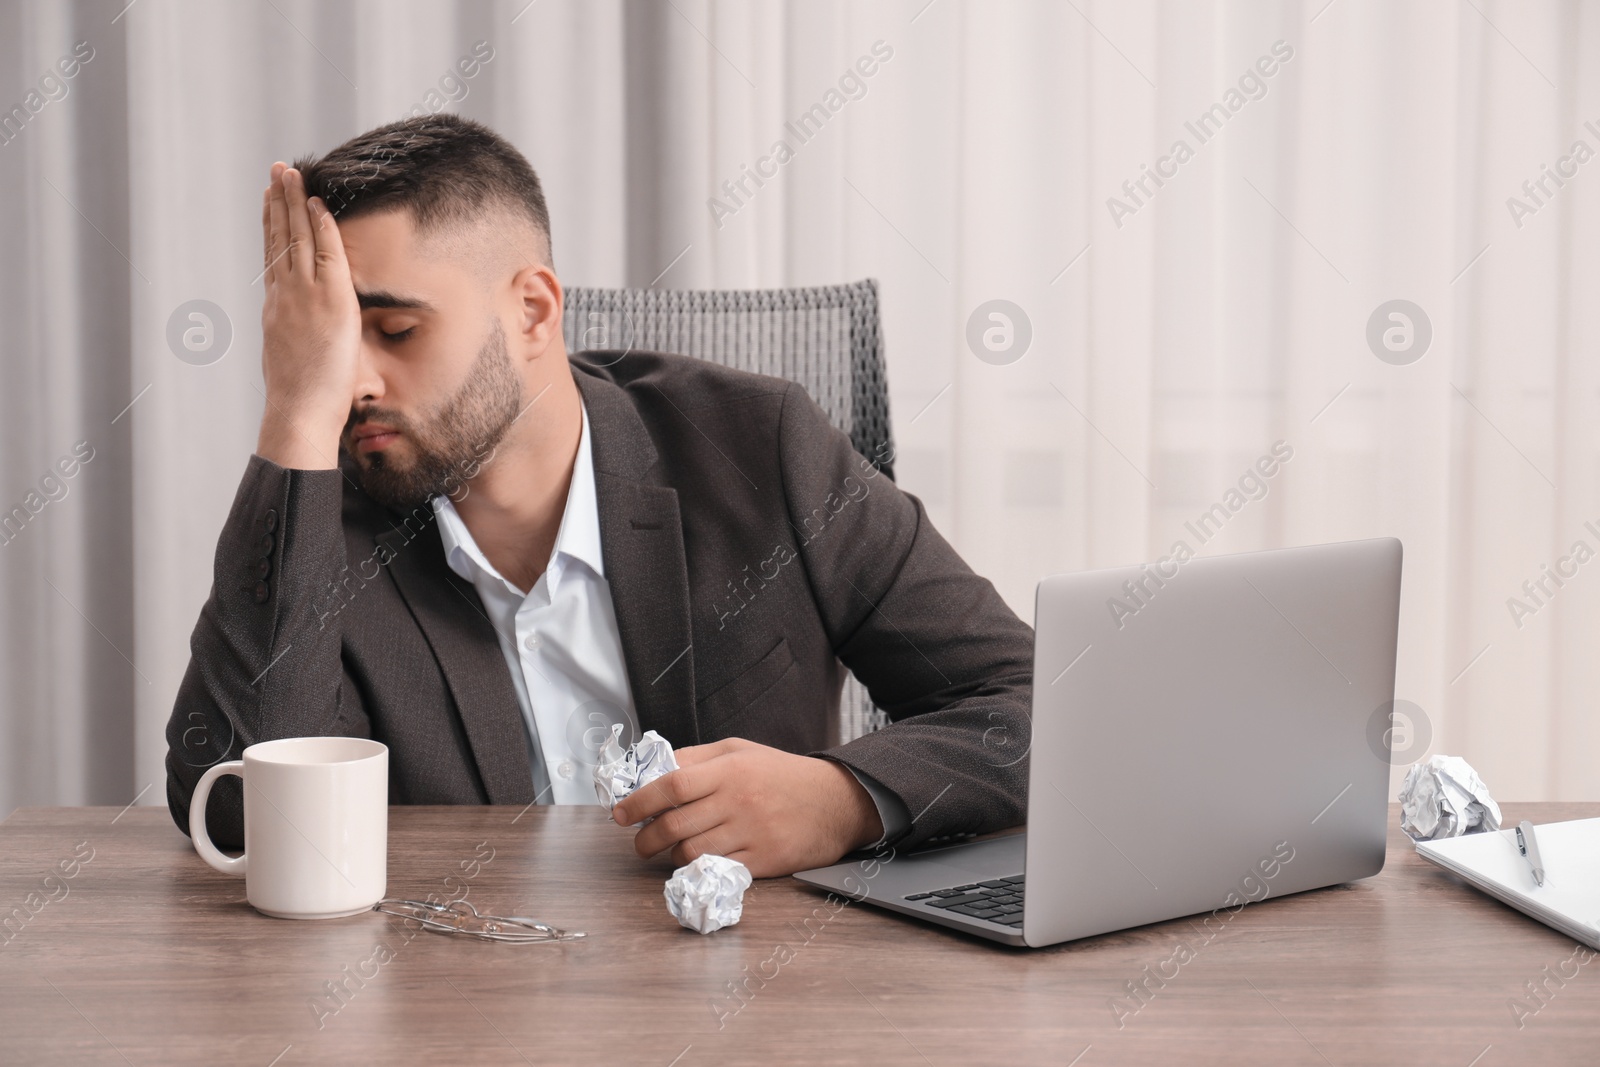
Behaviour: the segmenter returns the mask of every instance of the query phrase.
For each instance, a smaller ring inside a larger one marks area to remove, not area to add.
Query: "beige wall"
[[[1158,557],[1277,440],[1295,450],[1264,496],[1237,509],[1205,553],[1393,534],[1407,546],[1398,695],[1423,709],[1435,750],[1467,756],[1502,799],[1600,799],[1597,631],[1600,561],[1585,564],[1534,613],[1515,620],[1506,602],[1580,540],[1600,551],[1596,355],[1598,159],[1516,218],[1506,202],[1580,140],[1600,152],[1597,11],[1578,5],[1225,4],[904,2],[623,6],[613,3],[317,5],[281,2],[256,8],[177,2],[80,8],[77,22],[52,3],[8,4],[0,16],[5,91],[17,96],[82,38],[97,56],[0,151],[1,501],[10,508],[76,440],[105,442],[69,496],[43,510],[0,556],[0,804],[124,802],[161,777],[162,731],[209,580],[213,541],[254,441],[259,410],[259,191],[268,165],[403,115],[481,38],[496,54],[455,108],[508,134],[540,170],[551,202],[556,259],[568,284],[747,288],[880,278],[901,483],[924,499],[937,524],[1026,619],[1041,574]],[[880,40],[893,51],[763,185],[734,206],[721,186],[760,158]],[[172,309],[195,298],[222,306],[235,332],[230,352],[207,367],[180,362],[163,337]],[[1407,366],[1380,362],[1365,340],[1369,316],[1396,297],[1419,304],[1433,327],[1427,354]],[[1033,340],[1015,363],[983,362],[965,339],[974,309],[1000,298],[1023,309]],[[1187,128],[1281,40],[1293,52],[1204,144]],[[1172,175],[1135,201],[1121,187],[1158,163]],[[1182,165],[1160,163],[1180,138],[1195,151]]]

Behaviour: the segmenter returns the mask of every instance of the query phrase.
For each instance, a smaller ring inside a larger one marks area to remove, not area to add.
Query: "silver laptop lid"
[[[1038,584],[1027,854],[1026,943],[1049,944],[1370,876],[1383,867],[1389,778],[1387,732],[1394,691],[1401,557],[1401,543],[1385,539],[1201,558],[1048,577]]]

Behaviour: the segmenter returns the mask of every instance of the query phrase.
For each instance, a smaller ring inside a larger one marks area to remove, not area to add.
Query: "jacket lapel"
[[[655,730],[677,747],[698,744],[686,560],[676,489],[652,483],[648,478],[658,456],[642,420],[624,390],[581,361],[572,360],[572,370],[588,412],[604,564],[634,704],[642,730]]]
[[[455,702],[490,804],[526,804],[534,800],[527,732],[499,640],[472,585],[451,571],[446,561],[437,524],[430,512],[429,523],[409,539],[402,529],[390,529],[375,538],[392,552],[388,569],[436,657]]]

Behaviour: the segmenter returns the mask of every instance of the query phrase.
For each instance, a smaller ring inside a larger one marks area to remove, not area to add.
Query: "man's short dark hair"
[[[481,123],[447,112],[395,121],[354,137],[321,157],[304,156],[292,164],[304,176],[307,194],[321,197],[335,217],[342,220],[402,207],[409,212],[419,235],[425,236],[481,222],[487,210],[502,209],[531,222],[543,241],[546,264],[553,267],[548,213],[540,181],[525,157],[509,142]]]

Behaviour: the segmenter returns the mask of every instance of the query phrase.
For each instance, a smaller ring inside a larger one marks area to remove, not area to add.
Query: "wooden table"
[[[526,915],[590,933],[585,942],[523,946],[486,944],[409,930],[379,913],[315,923],[265,919],[246,905],[243,884],[203,865],[162,808],[19,809],[0,825],[0,916],[13,915],[0,947],[0,1062],[7,1064],[430,1064],[633,1064],[686,1067],[708,1064],[1334,1064],[1474,1065],[1600,1063],[1600,957],[1532,1001],[1524,984],[1574,969],[1574,943],[1418,860],[1393,821],[1388,866],[1377,878],[1244,908],[1209,944],[1183,919],[1043,950],[1014,950],[854,904],[831,910],[823,895],[786,878],[759,882],[747,893],[742,923],[707,937],[680,928],[665,910],[661,890],[671,862],[638,860],[627,832],[595,808],[392,808],[389,895],[466,897],[485,910]],[[1110,1003],[1151,970],[1171,975],[1180,941],[1194,952],[1120,1027]],[[1598,804],[1507,804],[1506,817],[1541,822],[1600,814]],[[728,991],[749,976],[742,1002]],[[1511,1001],[1527,1005],[1520,1029]]]

